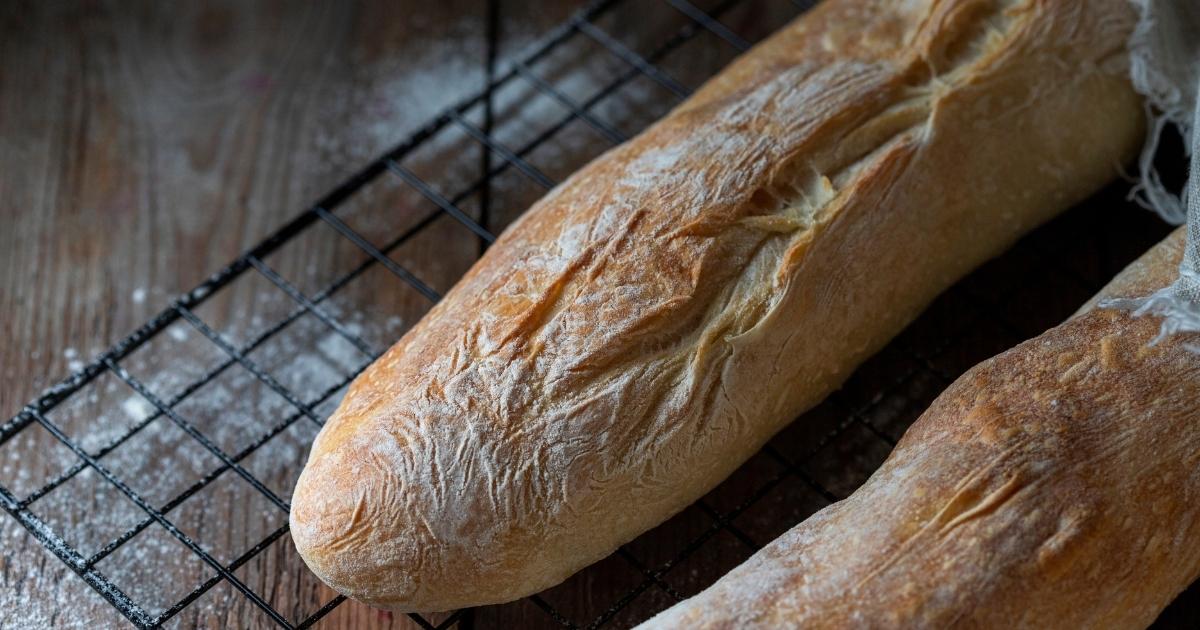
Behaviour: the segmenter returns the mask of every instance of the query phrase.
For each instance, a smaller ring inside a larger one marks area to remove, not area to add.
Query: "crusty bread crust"
[[[599,158],[548,194],[512,226],[436,307],[358,379],[317,439],[295,491],[291,517],[293,540],[313,572],[339,591],[384,608],[427,611],[506,601],[549,587],[674,514],[718,483],[791,419],[823,398],[947,286],[1033,227],[1105,183],[1139,143],[1142,109],[1126,78],[1124,42],[1135,18],[1125,0],[829,0],[746,55],[644,134]]]
[[[1126,311],[1088,308],[1065,323],[973,368],[952,384],[912,426],[880,469],[850,498],[822,510],[775,541],[705,591],[652,619],[643,628],[1105,628],[1145,628],[1200,572],[1200,360],[1177,336],[1150,347],[1160,325],[1157,317],[1132,318]],[[1116,278],[1099,297],[1146,295],[1172,281],[1182,255],[1185,233],[1181,228]]]

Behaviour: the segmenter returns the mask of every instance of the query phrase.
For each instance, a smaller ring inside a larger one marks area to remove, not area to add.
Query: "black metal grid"
[[[42,428],[73,454],[74,463],[24,496],[0,485],[0,503],[8,513],[137,627],[161,626],[219,584],[228,585],[275,624],[288,628],[308,628],[344,601],[337,595],[304,617],[289,619],[237,573],[288,533],[286,522],[227,561],[182,531],[167,515],[231,471],[280,514],[287,515],[289,500],[253,474],[245,463],[264,445],[297,423],[323,424],[322,411],[380,351],[329,307],[332,298],[374,268],[383,269],[433,304],[441,291],[397,259],[394,253],[446,215],[456,223],[460,239],[476,239],[479,253],[495,240],[493,231],[504,223],[494,203],[493,180],[510,173],[519,174],[533,191],[545,191],[557,182],[528,158],[571,124],[583,124],[603,140],[599,148],[620,143],[632,132],[596,113],[631,81],[649,81],[677,103],[691,89],[659,64],[663,57],[704,35],[733,55],[751,44],[721,18],[753,0],[730,0],[699,6],[685,0],[663,0],[681,23],[642,26],[658,40],[644,52],[604,28],[604,21],[629,0],[595,1],[495,74],[496,3],[489,4],[489,75],[485,89],[442,113],[401,144],[374,161],[271,236],[225,267],[94,361],[25,407],[0,428],[0,448],[24,431]],[[1143,214],[1132,213],[1112,189],[1096,203],[1106,209],[1099,220],[1074,213],[1022,242],[1016,254],[985,268],[941,298],[922,319],[857,373],[846,387],[779,436],[728,481],[680,515],[560,586],[513,605],[455,612],[435,620],[416,614],[408,616],[423,628],[504,624],[514,607],[531,605],[543,611],[547,626],[588,627],[633,623],[693,593],[806,515],[847,495],[883,458],[907,426],[936,394],[970,365],[1057,322],[1091,294],[1118,268],[1165,232]],[[96,567],[146,531],[159,527],[212,572],[174,603],[156,612],[147,610]],[[235,451],[221,445],[180,411],[192,395],[231,370],[239,369],[286,402],[289,412]],[[219,464],[168,499],[155,502],[132,488],[125,470],[110,470],[104,459],[156,423],[174,426]],[[138,507],[141,519],[88,555],[70,543],[32,510],[40,500],[88,471]],[[303,318],[313,318],[362,356],[356,367],[319,390],[297,392],[256,360],[256,352]],[[115,377],[149,405],[150,413],[118,435],[88,448],[53,421],[53,412],[70,397],[103,377]],[[218,351],[219,358],[167,397],[126,368],[124,361],[172,327],[185,324]],[[315,291],[307,291],[267,262],[271,255],[321,224],[331,229],[364,256],[361,262]],[[283,316],[244,339],[233,339],[197,311],[241,277],[256,275],[287,296],[292,305]],[[389,176],[422,196],[428,211],[385,240],[369,237],[354,227],[339,210],[371,183]],[[405,159],[447,129],[455,129],[480,148],[480,177],[451,195],[416,172]],[[621,63],[623,70],[589,96],[581,97],[535,69],[536,63],[576,40],[585,40]],[[496,93],[517,82],[556,102],[566,113],[514,149],[496,135]],[[1072,250],[1049,246],[1055,230],[1090,235]],[[1023,274],[1014,261],[1034,261],[1043,281],[1011,280]],[[597,151],[592,149],[561,168],[568,171]],[[1010,307],[1031,301],[1044,303],[1027,312]],[[792,1],[791,16],[810,4]],[[683,570],[699,558],[704,569]],[[473,198],[474,211],[462,206]]]

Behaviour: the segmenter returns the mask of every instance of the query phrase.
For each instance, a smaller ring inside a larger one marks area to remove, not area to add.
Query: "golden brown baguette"
[[[1105,183],[1140,144],[1142,109],[1128,82],[1124,42],[1135,18],[1126,0],[830,0],[747,54],[644,134],[596,160],[547,195],[514,224],[433,310],[358,379],[317,439],[294,493],[291,535],[314,573],[343,593],[381,607],[427,611],[506,601],[549,587],[677,512],[720,481],[796,415],[819,401],[903,327],[940,291],[1024,233]]]
[[[849,498],[824,509],[779,538],[703,592],[652,619],[642,628],[1104,628],[1146,628],[1172,599],[1200,575],[1200,355],[1183,347],[1193,339],[1176,336],[1149,347],[1159,328],[1159,318],[1088,306],[1071,320],[973,368],[951,385],[909,430],[879,470]],[[1182,254],[1186,229],[1182,227],[1119,275],[1098,297],[1144,296],[1172,282]]]

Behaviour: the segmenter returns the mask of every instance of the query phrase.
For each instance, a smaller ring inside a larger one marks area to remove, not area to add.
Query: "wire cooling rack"
[[[0,428],[0,502],[7,513],[137,627],[214,625],[309,628],[344,602],[309,573],[292,548],[287,526],[290,492],[313,436],[355,375],[426,311],[513,218],[559,179],[660,116],[735,55],[806,8],[810,3],[760,0],[711,2],[604,0],[590,4],[489,80],[481,92],[452,107],[75,374],[33,401]],[[724,483],[676,517],[553,589],[514,603],[407,619],[421,628],[629,626],[700,590],[797,522],[853,491],[880,464],[901,434],[942,389],[969,366],[1059,322],[1097,290],[1117,270],[1167,233],[1167,228],[1123,200],[1126,185],[1113,185],[958,284],[828,400],[796,421]],[[1163,615],[1162,627],[1191,627],[1200,608],[1190,592]],[[491,4],[489,59],[495,59],[496,3]],[[381,612],[380,623],[401,623]]]

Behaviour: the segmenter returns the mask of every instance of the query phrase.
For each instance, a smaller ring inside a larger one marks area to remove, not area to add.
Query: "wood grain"
[[[446,104],[479,87],[484,71],[483,1],[453,0],[438,2],[210,2],[206,3],[20,2],[0,6],[0,272],[1,408],[6,418],[45,387],[108,346],[278,226]],[[3,546],[0,627],[112,625],[120,620],[105,602],[8,518],[0,519]],[[529,23],[511,35],[514,47],[574,6],[562,1],[540,11],[522,11]],[[258,588],[266,582],[284,607],[318,589],[312,584],[279,583],[266,574],[247,578]],[[327,621],[329,627],[362,627],[385,619],[361,606],[346,605]],[[255,612],[240,604],[211,619],[181,617],[182,625],[245,625]],[[205,518],[217,523],[237,517],[237,504],[215,501]],[[107,509],[98,495],[84,498],[88,510]],[[236,526],[206,543],[234,542]],[[229,302],[207,311],[221,324]]]
[[[313,2],[301,4],[255,0],[199,3],[19,2],[0,5],[0,377],[0,415],[8,417],[49,384],[119,339],[449,103],[481,85],[486,68],[486,4],[482,0]],[[778,436],[771,445],[783,460],[761,453],[698,504],[541,597],[576,625],[587,625],[633,594],[607,622],[625,628],[701,588],[828,501],[806,478],[841,497],[853,490],[886,455],[889,445],[951,378],[969,366],[1066,317],[1100,283],[1166,231],[1148,215],[1129,211],[1118,184],[952,290],[894,344],[862,368],[840,393]],[[124,619],[8,516],[0,518],[0,628],[120,626]],[[284,512],[228,470],[166,515],[223,564],[284,522]],[[296,409],[250,373],[235,365],[176,406],[179,416],[231,455]],[[160,417],[101,461],[157,507],[221,465],[219,461],[169,420]],[[248,355],[306,402],[366,361],[364,355],[312,315],[304,315]],[[149,609],[177,601],[213,572],[154,524],[96,566]],[[385,348],[429,307],[429,301],[377,264],[319,305],[377,352]],[[92,472],[85,472],[32,505],[34,512],[87,554],[144,518],[144,514]],[[160,398],[168,399],[225,357],[188,324],[179,321],[121,364]],[[286,535],[233,573],[292,622],[306,617],[334,595],[302,567]],[[51,420],[93,452],[153,409],[111,374],[51,412]],[[246,344],[296,305],[263,277],[251,271],[195,311],[234,345]],[[316,224],[264,261],[310,297],[368,257],[326,225]],[[481,246],[460,224],[442,216],[390,255],[433,289],[443,293],[475,258]],[[337,216],[380,247],[430,212],[429,202],[391,178],[357,195]],[[582,103],[630,67],[581,37],[531,69]],[[74,456],[43,432],[27,430],[0,448],[0,484],[25,494],[74,463]],[[428,142],[404,164],[448,196],[479,174],[483,152],[460,131],[447,131]],[[238,464],[285,502],[317,425],[302,417]],[[567,112],[527,83],[517,82],[495,94],[495,137],[519,148]],[[676,99],[653,81],[637,75],[589,111],[627,136],[661,115]],[[645,56],[687,20],[664,3],[640,3],[597,20],[599,26]],[[167,624],[174,627],[273,627],[273,622],[226,582],[221,582]],[[568,15],[578,3],[502,1],[497,53],[503,60]],[[526,158],[551,178],[561,179],[609,144],[593,127],[575,119]],[[540,188],[510,168],[483,195],[467,195],[459,207],[497,231],[541,194]],[[657,62],[684,86],[695,87],[736,52],[703,32]],[[758,39],[797,12],[786,0],[747,0],[721,19],[744,38]],[[530,600],[472,612],[475,627],[555,627],[556,622]],[[407,618],[346,602],[321,622],[323,628],[412,628]],[[1165,627],[1194,627],[1197,605],[1171,608]],[[341,392],[314,406],[318,418],[329,412]],[[842,430],[815,454],[812,447],[839,426]],[[1015,297],[1004,304],[987,302],[1002,291]],[[1065,233],[1076,237],[1069,248],[1055,247]],[[726,526],[714,529],[714,512],[726,515]],[[466,116],[482,125],[482,108]]]

